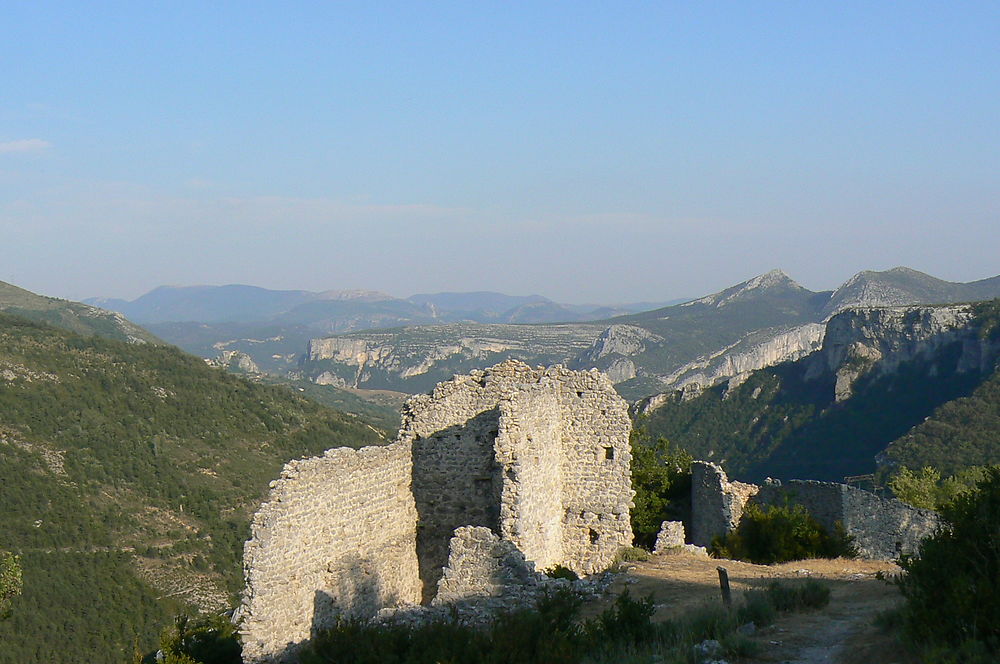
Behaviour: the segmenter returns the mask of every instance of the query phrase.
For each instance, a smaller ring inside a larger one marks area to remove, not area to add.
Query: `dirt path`
[[[903,662],[872,625],[875,615],[898,602],[898,594],[894,588],[875,578],[878,572],[890,574],[899,571],[895,565],[887,562],[840,559],[800,561],[770,566],[700,557],[685,553],[654,555],[649,561],[629,564],[630,570],[616,579],[610,596],[587,607],[586,615],[595,615],[609,606],[615,596],[627,589],[635,598],[653,594],[656,610],[653,620],[666,620],[682,616],[687,611],[711,603],[721,603],[717,566],[727,568],[736,603],[745,590],[764,587],[772,579],[797,580],[815,578],[827,581],[831,589],[831,604],[819,611],[781,615],[774,625],[759,630],[754,638],[762,643],[762,655],[752,662],[803,664],[858,664],[875,661],[887,663]]]

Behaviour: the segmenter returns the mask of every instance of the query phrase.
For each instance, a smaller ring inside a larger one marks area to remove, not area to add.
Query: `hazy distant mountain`
[[[648,306],[644,303],[616,305],[564,305],[539,295],[513,296],[495,292],[452,292],[419,294],[402,300],[380,292],[362,290],[313,292],[300,290],[279,291],[244,285],[222,286],[160,287],[132,301],[107,298],[90,298],[88,302],[114,309],[145,325],[166,340],[202,357],[212,358],[224,351],[237,350],[247,353],[257,365],[267,372],[283,373],[290,370],[310,339],[318,336],[419,325],[439,325],[459,322],[491,324],[541,324],[586,321],[635,312]]]
[[[417,294],[405,299],[420,306],[432,305],[436,310],[452,312],[491,312],[497,315],[527,304],[540,303],[552,303],[549,299],[539,295],[519,296],[512,296],[495,292],[482,291],[478,292],[446,292],[430,294]]]
[[[119,313],[86,304],[39,295],[5,282],[0,282],[0,310],[36,321],[42,322],[85,335],[96,335],[123,341],[160,343],[158,339],[144,329],[132,323]]]
[[[391,342],[380,336],[373,347],[394,348],[408,359],[398,367],[382,366],[367,382],[354,365],[332,372],[347,384],[405,390],[423,389],[430,376],[444,375],[451,369],[466,371],[504,354],[464,349],[463,344],[488,339],[499,348],[524,348],[532,334],[544,338],[551,330],[515,328],[518,323],[539,326],[563,325],[557,337],[571,331],[572,343],[538,353],[536,360],[557,359],[580,369],[598,368],[608,373],[622,394],[632,400],[682,388],[699,389],[813,352],[822,344],[825,320],[844,308],[910,304],[936,304],[986,299],[1000,295],[1000,276],[966,284],[947,282],[904,267],[880,272],[868,271],[857,274],[835,291],[811,292],[777,269],[699,299],[636,312],[644,303],[617,305],[566,305],[538,295],[513,296],[492,292],[418,294],[402,299],[371,291],[275,291],[245,286],[175,288],[161,287],[123,307],[138,321],[149,321],[150,328],[162,338],[204,358],[229,350],[245,351],[264,372],[294,373],[310,339],[406,327],[408,332],[393,335]],[[322,370],[306,367],[306,374],[316,376],[332,369],[326,365]],[[590,335],[590,345],[579,346],[581,335]],[[562,354],[569,347],[579,350],[567,357]],[[421,340],[410,349],[407,338]],[[454,337],[459,328],[468,339]],[[399,339],[408,350],[397,349]],[[442,328],[460,322],[462,327]]]
[[[143,324],[173,321],[194,321],[210,323],[266,320],[303,302],[315,298],[317,294],[306,291],[279,291],[243,285],[227,285],[223,286],[161,286],[130,302],[113,301],[94,298],[84,302],[101,302],[110,307],[112,302],[119,304],[116,309],[131,319]]]

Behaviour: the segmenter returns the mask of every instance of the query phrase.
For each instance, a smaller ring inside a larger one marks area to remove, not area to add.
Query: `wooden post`
[[[719,565],[717,568],[722,596],[723,602],[727,608],[731,608],[732,601],[730,584],[727,569]]]

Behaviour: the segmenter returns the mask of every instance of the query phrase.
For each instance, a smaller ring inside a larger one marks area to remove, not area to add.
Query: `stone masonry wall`
[[[835,522],[840,522],[847,533],[853,537],[862,557],[876,559],[897,559],[899,555],[916,553],[921,540],[932,533],[939,523],[937,512],[913,507],[895,499],[886,499],[868,491],[837,483],[797,480],[782,483],[772,480],[763,485],[754,500],[762,504],[785,504],[786,500],[803,506],[826,528],[832,532]]]
[[[776,480],[769,480],[762,486],[729,481],[721,467],[710,462],[697,461],[692,464],[692,543],[701,546],[709,546],[713,537],[723,535],[736,528],[748,502],[764,505],[800,504],[831,533],[838,521],[854,539],[860,555],[865,558],[891,560],[917,551],[920,541],[933,532],[940,522],[936,512],[913,507],[895,499],[887,499],[870,492],[843,484],[805,480],[793,480],[783,484]]]
[[[415,549],[416,510],[409,488],[411,477],[411,448],[406,442],[382,447],[369,447],[358,450],[340,448],[327,451],[323,456],[290,462],[272,486],[269,496],[253,519],[251,539],[245,545],[244,562],[247,584],[241,609],[244,662],[279,662],[293,660],[297,644],[309,638],[315,629],[333,625],[338,615],[373,616],[380,608],[420,602],[420,587]]]
[[[490,529],[483,527],[460,527],[450,542],[449,563],[443,572],[433,604],[437,605],[488,598],[497,598],[513,592],[530,596],[541,582],[533,566],[512,542],[500,538]]]
[[[632,544],[629,421],[626,403],[615,391],[609,379],[597,371],[533,368],[513,360],[439,384],[430,394],[409,398],[396,444],[383,447],[330,450],[320,457],[288,463],[255,517],[244,557],[247,584],[241,611],[245,663],[292,661],[298,644],[342,615],[373,617],[383,608],[461,600],[479,596],[517,599],[538,586],[540,576],[533,570],[562,565],[584,575],[607,569],[620,547]]]
[[[631,502],[629,422],[626,403],[617,395],[608,379],[597,371],[579,372],[561,368],[535,369],[514,360],[439,384],[431,394],[412,397],[404,409],[400,440],[413,445],[413,492],[419,517],[417,548],[425,602],[433,598],[444,567],[448,564],[448,547],[456,528],[467,525],[488,527],[503,539],[511,541],[540,569],[560,563],[585,575],[607,567],[620,547],[631,543],[632,535],[628,517]]]
[[[710,462],[696,461],[691,464],[692,480],[692,527],[691,540],[694,545],[708,547],[714,537],[724,535],[735,528],[742,516],[745,505],[749,498],[757,493],[757,486],[734,481],[730,482],[726,474],[720,466]]]

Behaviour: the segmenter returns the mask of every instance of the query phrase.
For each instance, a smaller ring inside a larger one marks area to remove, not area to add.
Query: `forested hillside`
[[[818,370],[824,359],[814,356],[757,371],[739,386],[718,385],[687,401],[678,396],[639,421],[639,426],[652,436],[664,436],[696,457],[723,462],[734,477],[758,481],[767,476],[841,481],[845,476],[875,472],[880,461],[889,470],[900,464],[916,470],[930,464],[946,475],[965,467],[1000,462],[1000,375],[995,367],[966,367],[968,344],[974,338],[1000,340],[1000,327],[996,323],[1000,302],[977,304],[968,333],[927,354],[919,354],[885,371],[857,356],[835,371]],[[844,372],[860,371],[848,398],[837,399],[837,382]]]
[[[383,443],[383,433],[361,421],[317,404],[285,388],[249,383],[170,347],[86,337],[13,316],[0,314],[0,521],[0,548],[21,554],[25,590],[8,621],[0,622],[0,662],[59,661],[67,653],[76,653],[91,662],[120,662],[129,658],[134,647],[148,648],[180,602],[210,610],[231,607],[241,584],[241,556],[251,514],[285,461],[342,445],[356,446]]]

